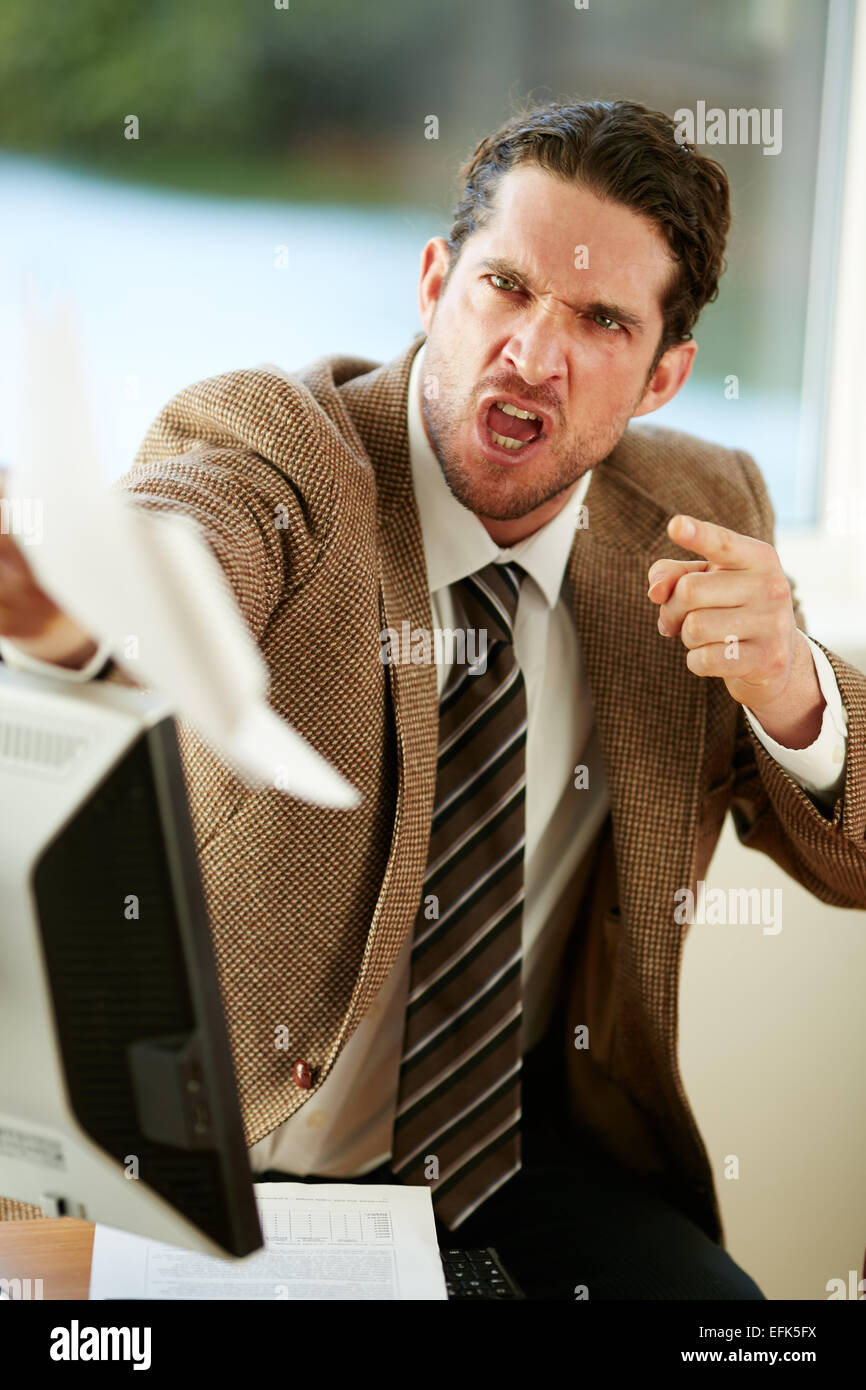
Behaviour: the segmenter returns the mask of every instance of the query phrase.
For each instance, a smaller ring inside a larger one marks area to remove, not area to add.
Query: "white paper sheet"
[[[447,1296],[438,1245],[430,1190],[417,1186],[287,1182],[254,1184],[266,1248],[240,1261],[231,1261],[182,1249],[98,1224],[94,1234],[90,1299],[164,1299],[329,1301],[334,1300],[445,1300]]]
[[[69,308],[42,316],[29,304],[22,328],[19,448],[6,482],[9,502],[20,516],[39,514],[40,535],[22,540],[26,556],[43,588],[93,636],[109,642],[116,660],[141,684],[163,693],[249,785],[270,786],[308,801],[334,807],[359,805],[360,793],[267,705],[268,672],[219,564],[196,524],[184,515],[147,512],[101,482]],[[46,406],[45,383],[50,383],[50,401]],[[324,673],[322,699],[328,699]]]

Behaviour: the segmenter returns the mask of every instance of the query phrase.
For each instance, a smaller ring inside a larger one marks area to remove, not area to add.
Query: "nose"
[[[510,367],[532,386],[564,379],[566,372],[567,353],[565,328],[556,315],[547,309],[538,308],[532,315],[522,317],[519,325],[505,346],[503,357]]]

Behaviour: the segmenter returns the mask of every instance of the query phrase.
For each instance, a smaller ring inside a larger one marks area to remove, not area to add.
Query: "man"
[[[691,333],[702,306],[716,296],[730,211],[724,171],[675,139],[670,119],[629,102],[546,107],[517,117],[481,143],[466,166],[450,239],[433,238],[423,249],[418,301],[425,335],[387,366],[337,356],[290,377],[270,368],[231,373],[180,392],[154,423],[123,485],[141,506],[178,508],[198,521],[222,564],[271,670],[271,704],[363,792],[359,808],[339,812],[244,788],[186,727],[181,731],[191,802],[253,1167],[260,1173],[428,1184],[443,1244],[496,1245],[531,1298],[763,1298],[726,1253],[711,1168],[678,1072],[676,1044],[678,964],[686,926],[676,905],[704,874],[729,806],[742,842],[764,851],[826,903],[866,907],[866,678],[809,638],[773,545],[773,513],[759,470],[748,456],[666,430],[628,424],[668,402],[688,379],[696,349]],[[101,671],[107,655],[33,587],[19,552],[6,549],[16,576],[2,596],[3,656],[47,660],[82,679]]]

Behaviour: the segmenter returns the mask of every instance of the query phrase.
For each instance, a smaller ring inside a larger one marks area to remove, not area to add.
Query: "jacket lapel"
[[[572,609],[591,689],[609,793],[623,935],[618,960],[620,991],[614,1072],[628,1077],[632,1088],[650,1109],[659,1110],[659,1078],[676,1073],[676,1028],[679,963],[685,929],[674,922],[674,891],[692,884],[705,730],[706,682],[688,671],[681,641],[662,638],[657,631],[655,606],[646,598],[648,567],[661,556],[688,557],[665,534],[670,513],[629,476],[641,441],[627,432],[609,458],[595,468],[586,495],[587,527],[576,532],[567,573]]]
[[[393,707],[398,771],[394,826],[387,864],[369,934],[348,1028],[359,1021],[385,981],[414,922],[425,873],[435,790],[438,743],[438,696],[435,666],[429,662],[395,662],[386,667]],[[393,628],[402,636],[404,622],[411,631],[432,629],[432,613],[420,520],[411,478],[407,417],[408,384],[412,358],[425,339],[419,334],[409,349],[393,362],[343,385],[340,393],[376,472],[380,610],[380,629]]]

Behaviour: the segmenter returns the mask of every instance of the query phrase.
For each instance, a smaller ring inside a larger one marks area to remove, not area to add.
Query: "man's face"
[[[648,219],[534,166],[518,166],[501,179],[488,223],[466,240],[443,291],[442,282],[450,262],[445,241],[437,237],[424,248],[419,296],[427,339],[422,386],[422,404],[427,432],[449,487],[461,503],[478,515],[498,544],[510,544],[535,530],[564,506],[581,475],[608,456],[632,416],[659,408],[686,380],[695,349],[691,342],[670,349],[647,381],[663,328],[661,300],[674,266],[663,236]],[[514,409],[532,412],[536,420],[514,415]]]

